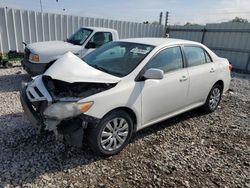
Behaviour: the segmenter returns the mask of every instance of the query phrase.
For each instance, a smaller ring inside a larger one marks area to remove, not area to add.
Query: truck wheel
[[[208,113],[210,113],[216,110],[220,102],[222,93],[222,89],[221,85],[217,84],[215,84],[210,91],[208,97],[207,96],[206,102],[203,107],[204,110]]]
[[[118,111],[114,111],[105,116],[100,122],[99,124],[95,125],[89,125],[88,128],[87,137],[91,148],[96,154],[100,155],[104,155],[108,156],[116,154],[120,152],[129,142],[131,138],[132,134],[133,126],[133,122],[131,118],[126,112],[119,110]]]

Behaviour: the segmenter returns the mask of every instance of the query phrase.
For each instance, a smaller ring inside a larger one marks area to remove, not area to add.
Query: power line
[[[41,12],[43,12],[42,1],[43,0],[40,0],[40,8]]]

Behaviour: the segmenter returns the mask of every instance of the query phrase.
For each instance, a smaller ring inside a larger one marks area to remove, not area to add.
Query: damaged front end
[[[53,131],[55,134],[57,139],[62,140],[66,140],[68,144],[73,145],[80,147],[82,144],[84,132],[84,128],[85,130],[89,124],[97,124],[99,121],[99,119],[84,114],[95,103],[91,101],[83,103],[79,103],[80,100],[87,97],[107,90],[115,86],[115,83],[87,83],[83,82],[71,83],[54,79],[49,76],[38,76],[37,78],[28,84],[24,84],[21,94],[21,102],[25,113],[28,117],[32,123],[40,131],[46,130],[49,131]]]

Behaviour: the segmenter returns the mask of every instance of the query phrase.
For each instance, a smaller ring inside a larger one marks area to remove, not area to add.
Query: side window
[[[204,50],[202,48],[198,47],[192,47],[187,46],[183,48],[185,49],[184,50],[187,58],[189,68],[190,67],[195,66],[207,63]]]
[[[181,69],[183,66],[182,56],[181,52],[180,47],[171,47],[173,48],[168,48],[161,51],[154,57],[150,61],[146,66],[146,69],[153,68],[155,68],[160,69],[164,71],[164,73],[179,69]]]
[[[113,40],[112,38],[112,34],[109,32],[98,32],[96,33],[95,33],[93,37],[90,40],[90,42],[94,43],[96,48],[97,48],[103,45],[104,44],[109,42]]]

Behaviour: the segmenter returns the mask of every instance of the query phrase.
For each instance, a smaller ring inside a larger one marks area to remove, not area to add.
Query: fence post
[[[4,8],[4,15],[5,23],[7,38],[7,42],[8,50],[11,50],[10,41],[9,34],[8,23],[7,12],[7,8]]]
[[[201,43],[204,44],[204,42],[205,36],[207,31],[205,27],[202,29],[203,34],[202,35]]]
[[[2,38],[1,29],[0,32],[0,51],[1,55],[3,55],[3,51]]]
[[[249,56],[247,61],[245,69],[247,74],[248,72],[249,74],[250,70],[248,70],[248,69],[250,62],[250,53],[249,51]]]

